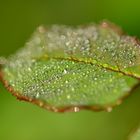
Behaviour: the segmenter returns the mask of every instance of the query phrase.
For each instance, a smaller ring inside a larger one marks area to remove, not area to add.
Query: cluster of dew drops
[[[105,63],[111,65],[118,65],[119,67],[126,68],[140,63],[140,45],[136,42],[135,38],[123,35],[120,35],[112,29],[110,28],[106,28],[100,25],[90,24],[92,25],[75,27],[60,25],[56,25],[52,26],[46,30],[41,27],[37,30],[43,35],[38,36],[37,39],[39,43],[42,43],[43,52],[47,52],[48,55],[56,57],[58,56],[61,57],[70,57],[79,58],[77,59],[83,58],[93,60],[95,60],[101,63]],[[53,52],[58,52],[58,54],[57,54]]]
[[[46,56],[50,58],[61,58],[66,59],[71,57],[80,60],[84,61],[89,60],[92,62],[96,62],[113,66],[117,64],[120,68],[125,68],[136,65],[140,63],[140,46],[133,40],[135,39],[128,36],[120,35],[112,29],[103,27],[103,26],[92,24],[91,25],[74,27],[61,25],[54,25],[45,29],[42,25],[34,34],[30,41],[26,45],[26,46],[17,52],[16,55],[10,57],[6,70],[9,74],[16,73],[16,78],[10,79],[11,84],[24,92],[25,95],[31,93],[30,95],[36,96],[38,98],[43,92],[43,95],[47,92],[53,91],[54,87],[50,81],[50,86],[44,90],[44,85],[45,84],[40,84],[46,80],[48,84],[49,82],[45,78],[51,75],[51,68],[57,72],[62,72],[62,76],[69,74],[72,70],[72,74],[75,74],[75,70],[74,72],[67,64],[65,68],[61,69],[61,65],[65,64],[65,60],[60,63],[56,63],[56,66],[50,65],[49,69],[45,64],[42,68],[45,72],[48,68],[48,76],[38,70],[40,66],[36,65],[35,77],[31,77],[32,69],[32,65],[36,63],[42,56]],[[92,80],[93,85],[99,82],[101,78],[100,74],[107,71],[104,69],[99,71],[99,72],[92,76],[93,82]],[[86,77],[91,78],[87,73],[94,72],[89,70],[82,73],[82,78]],[[59,77],[59,74],[52,74],[52,79],[56,79],[57,84],[57,79],[61,81]],[[123,86],[121,88],[126,87],[125,79],[120,79]],[[71,88],[71,92],[75,92],[75,88],[73,86],[69,85],[68,89]],[[68,85],[69,81],[65,79],[64,84],[62,80],[62,85]],[[47,99],[52,98],[53,94],[47,94]],[[63,90],[61,90],[58,88],[56,93],[62,93]],[[83,88],[87,88],[88,83],[84,83]],[[70,100],[71,96],[69,93],[66,98]],[[113,77],[110,73],[110,81],[113,81]],[[26,77],[28,80],[30,76],[30,80],[31,86],[28,81],[26,81]],[[114,88],[110,83],[111,87],[110,91]],[[117,81],[115,86],[119,86]],[[82,101],[85,102],[85,96]],[[84,69],[83,65],[80,69]],[[32,81],[36,81],[36,83],[32,83]],[[54,98],[57,96],[54,94]],[[81,96],[80,94],[76,96]],[[75,94],[73,97],[75,98]],[[88,97],[91,98],[91,96]]]

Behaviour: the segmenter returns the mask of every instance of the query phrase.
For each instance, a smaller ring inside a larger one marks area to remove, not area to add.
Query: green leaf
[[[75,27],[60,25],[55,25],[48,27],[40,26],[33,35],[30,41],[26,43],[25,47],[21,49],[15,54],[9,57],[2,65],[0,77],[3,82],[8,89],[10,91],[21,100],[29,101],[47,109],[54,111],[58,111],[62,112],[67,111],[78,111],[81,109],[85,109],[100,110],[104,109],[111,112],[112,107],[121,103],[122,99],[130,94],[135,87],[139,85],[140,79],[140,46],[138,42],[135,38],[128,36],[122,34],[120,29],[109,23],[104,22],[100,25],[92,24],[85,26],[79,26]]]

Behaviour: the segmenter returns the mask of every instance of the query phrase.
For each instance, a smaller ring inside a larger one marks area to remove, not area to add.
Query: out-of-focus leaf
[[[131,133],[128,140],[140,140],[140,128],[137,128],[136,130]]]
[[[21,100],[25,100],[39,105],[40,106],[50,110],[63,112],[64,111],[78,111],[81,109],[87,109],[100,110],[105,109],[110,111],[113,106],[120,104],[123,98],[130,94],[131,91],[139,84],[140,76],[140,46],[138,42],[135,38],[129,36],[123,35],[120,29],[112,24],[109,24],[104,22],[100,25],[92,24],[85,26],[79,26],[75,27],[60,25],[55,25],[48,27],[40,26],[34,34],[29,42],[23,48],[3,62],[1,70],[0,76],[5,85],[8,89],[10,91]]]

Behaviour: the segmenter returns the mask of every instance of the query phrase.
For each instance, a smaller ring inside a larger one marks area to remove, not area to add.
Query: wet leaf
[[[106,109],[107,111],[111,111],[112,107],[121,103],[122,99],[131,93],[134,88],[139,85],[140,75],[140,46],[138,42],[135,38],[129,36],[123,35],[121,30],[114,25],[103,22],[101,25],[92,24],[85,26],[79,26],[75,27],[60,25],[55,25],[48,27],[40,26],[35,32],[30,40],[26,43],[25,47],[21,49],[15,54],[9,57],[7,60],[1,61],[2,66],[1,71],[1,78],[3,82],[8,89],[10,91],[21,100],[25,100],[39,105],[40,106],[50,110],[63,112],[64,111],[78,111],[81,109],[88,109],[99,110]]]

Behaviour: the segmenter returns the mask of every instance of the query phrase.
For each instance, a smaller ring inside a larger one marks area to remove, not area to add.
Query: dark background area
[[[139,103],[140,95],[140,88],[136,90],[134,94],[129,97],[123,104],[116,108],[110,113],[104,112],[100,112],[82,111],[78,113],[72,113],[60,114],[49,112],[31,104],[17,101],[14,97],[5,90],[1,84],[0,86],[0,140],[48,140],[58,140],[56,139],[65,140],[124,140],[132,129],[138,125],[140,116],[140,110],[139,112],[140,102]],[[94,22],[98,23],[103,20],[106,19],[122,27],[125,32],[131,35],[138,36],[136,37],[140,38],[140,1],[138,0],[76,0],[3,0],[5,1],[0,0],[0,56],[7,56],[15,52],[18,48],[23,47],[25,43],[30,37],[32,33],[40,24],[44,24],[48,25],[53,24],[66,24],[73,25],[89,23]]]

